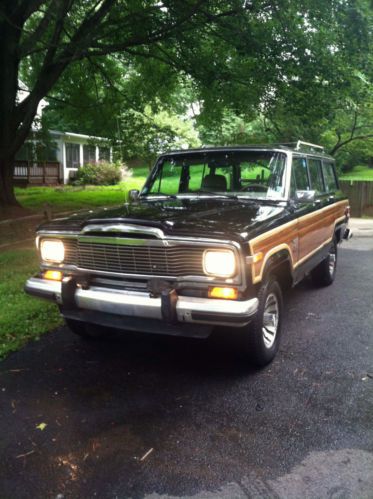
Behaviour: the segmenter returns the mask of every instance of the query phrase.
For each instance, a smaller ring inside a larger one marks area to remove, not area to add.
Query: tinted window
[[[323,162],[323,170],[325,185],[327,192],[332,192],[336,191],[338,187],[337,186],[336,178],[333,163],[329,162]]]
[[[305,158],[293,158],[292,177],[292,191],[298,190],[303,191],[309,190],[310,188],[307,170],[307,163]]]
[[[321,161],[319,160],[313,159],[309,159],[308,162],[309,171],[311,183],[311,189],[314,190],[319,193],[324,192],[323,177],[322,178]]]

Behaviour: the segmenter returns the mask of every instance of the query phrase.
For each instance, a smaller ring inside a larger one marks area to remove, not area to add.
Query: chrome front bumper
[[[167,322],[163,312],[161,297],[150,297],[149,293],[114,289],[93,286],[88,289],[75,288],[68,305],[64,301],[61,282],[32,277],[26,282],[25,291],[31,295],[51,300],[61,305],[63,315],[71,316],[71,308],[77,312],[86,311],[94,311],[97,318],[97,313],[108,314],[130,318]],[[248,324],[258,308],[258,299],[254,298],[244,301],[235,301],[182,296],[178,295],[175,306],[175,322],[179,324],[187,324],[194,323],[198,324],[240,327]],[[67,313],[63,312],[66,306]]]

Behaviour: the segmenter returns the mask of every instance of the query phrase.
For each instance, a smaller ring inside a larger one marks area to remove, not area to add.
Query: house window
[[[99,160],[106,161],[110,162],[110,148],[108,147],[100,147],[99,150]]]
[[[79,152],[80,148],[79,144],[70,143],[66,143],[65,145],[66,155],[66,167],[69,168],[79,168],[80,164]]]
[[[89,163],[95,163],[96,161],[96,146],[92,145],[84,145],[83,148],[83,162],[84,164]]]

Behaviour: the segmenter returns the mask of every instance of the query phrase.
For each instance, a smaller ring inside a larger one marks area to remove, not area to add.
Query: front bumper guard
[[[105,314],[142,319],[146,319],[170,322],[169,317],[165,317],[163,297],[150,297],[149,293],[92,286],[88,290],[78,286],[70,286],[71,281],[62,282],[33,277],[26,282],[25,290],[28,294],[54,301],[62,306],[62,312],[65,316],[64,309],[68,311],[92,311]],[[182,296],[178,295],[173,304],[173,322],[185,324],[192,323],[211,325],[242,327],[249,323],[253,315],[258,311],[258,299],[254,298],[244,301],[236,301]],[[66,294],[67,288],[71,290]]]

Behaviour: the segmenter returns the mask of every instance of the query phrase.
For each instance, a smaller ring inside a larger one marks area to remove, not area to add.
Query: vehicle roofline
[[[326,153],[322,153],[314,151],[300,151],[288,146],[277,144],[258,145],[254,144],[255,145],[212,146],[196,148],[172,150],[166,151],[158,156],[158,160],[168,156],[188,154],[202,154],[212,152],[228,152],[235,151],[239,152],[258,151],[269,151],[278,152],[299,154],[304,156],[317,157],[329,159],[334,161],[333,157]]]

